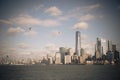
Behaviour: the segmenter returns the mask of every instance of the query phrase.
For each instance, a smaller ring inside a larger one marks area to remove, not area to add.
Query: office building
[[[68,51],[68,55],[73,56],[74,54],[74,52],[72,48],[69,48]]]
[[[71,56],[69,55],[65,55],[64,60],[65,58],[64,63],[65,64],[70,64],[71,62]]]
[[[85,51],[82,47],[81,49],[81,56],[83,56],[85,52]]]
[[[56,52],[55,57],[55,64],[61,64],[61,54],[58,52]]]
[[[101,58],[102,56],[102,50],[101,39],[99,38],[97,38],[96,49],[96,58]]]
[[[48,57],[48,64],[53,64],[53,59],[50,55],[50,57]]]
[[[119,53],[120,52],[116,50],[116,45],[114,45],[116,44],[112,45],[112,51],[114,56],[114,60],[115,64],[118,64],[120,59],[119,55],[120,57]]]
[[[110,40],[108,40],[108,51],[112,51],[112,41]]]
[[[73,54],[72,59],[73,63],[78,64],[79,62],[78,63],[79,57],[80,56],[74,55]]]
[[[114,53],[114,59],[115,63],[118,63],[120,58],[119,57],[119,53],[116,49],[113,53]]]
[[[102,54],[103,55],[104,54],[103,47],[102,45],[101,55]]]
[[[110,64],[112,63],[114,56],[112,51],[107,51],[106,56],[106,58]]]
[[[95,58],[97,59],[101,58],[100,57],[99,53],[100,54],[97,50],[95,53]]]
[[[81,35],[79,31],[76,31],[76,35],[75,40],[76,40],[75,44],[76,42],[75,47],[75,55],[80,56],[81,56]]]
[[[112,47],[112,51],[115,52],[116,50],[116,45],[113,44]]]
[[[61,55],[61,61],[64,65],[64,57],[67,53],[68,55],[68,49],[63,47],[61,47],[60,46],[59,51]]]

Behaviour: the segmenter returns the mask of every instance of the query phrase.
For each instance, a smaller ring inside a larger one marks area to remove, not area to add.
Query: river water
[[[12,65],[6,66],[8,65],[4,65],[0,66],[0,80],[120,80],[120,65]]]

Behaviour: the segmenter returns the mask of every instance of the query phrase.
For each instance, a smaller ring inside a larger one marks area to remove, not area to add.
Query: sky
[[[55,53],[59,51],[59,47],[75,48],[75,34],[76,30],[81,32],[82,40],[82,48],[84,48],[88,54],[94,55],[94,46],[96,42],[96,38],[99,37],[101,38],[104,48],[105,48],[107,40],[112,40],[113,44],[117,44],[117,49],[120,50],[120,39],[119,35],[120,25],[120,0],[0,0],[0,56],[9,55],[13,57],[31,57],[38,58],[41,56],[48,54],[54,55]]]

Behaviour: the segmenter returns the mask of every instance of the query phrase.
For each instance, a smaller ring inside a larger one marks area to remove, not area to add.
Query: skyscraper
[[[110,40],[108,40],[108,51],[112,51],[112,41]]]
[[[61,56],[59,52],[56,52],[55,57],[55,64],[61,64]]]
[[[70,64],[71,62],[71,56],[69,55],[65,55],[64,57],[65,61],[64,59],[64,64]]]
[[[102,45],[102,49],[101,54],[103,55],[104,54],[103,47]]]
[[[79,31],[76,31],[76,39],[75,37],[76,41],[75,50],[75,55],[76,55],[80,56],[81,54],[81,36]]]
[[[99,38],[97,38],[97,43],[96,47],[97,45],[97,50],[99,54],[98,53],[99,58],[102,57],[102,52],[101,39]]]
[[[69,55],[72,56],[74,55],[74,52],[72,48],[69,48],[68,51]]]
[[[81,56],[83,56],[85,52],[85,51],[82,47],[81,49]]]
[[[64,65],[64,57],[67,52],[68,54],[68,49],[64,47],[60,47],[59,50],[59,51],[61,55],[61,61]]]
[[[113,52],[116,51],[116,45],[114,43],[112,46],[112,50]]]

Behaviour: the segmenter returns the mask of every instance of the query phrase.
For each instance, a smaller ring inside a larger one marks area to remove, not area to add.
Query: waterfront
[[[3,65],[1,66],[0,67],[0,79],[3,80],[120,80],[120,75],[119,77],[120,71],[120,65]]]

